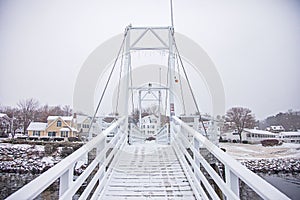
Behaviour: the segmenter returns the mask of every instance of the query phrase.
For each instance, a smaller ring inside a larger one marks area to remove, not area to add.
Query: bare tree
[[[252,112],[250,109],[241,107],[234,107],[230,109],[229,109],[226,114],[226,121],[231,122],[235,123],[234,124],[233,126],[235,127],[238,134],[240,138],[240,142],[242,142],[242,133],[245,127],[246,128],[253,128],[255,125],[255,118],[251,112]]]
[[[158,105],[152,104],[151,106],[147,107],[144,109],[143,110],[144,113],[149,113],[147,114],[151,115],[149,114],[158,115],[160,111],[159,112],[159,108]]]
[[[62,110],[64,111],[64,115],[67,116],[73,115],[72,114],[72,110],[70,106],[71,105],[66,105],[64,106],[63,106]]]
[[[20,121],[23,125],[23,130],[25,134],[27,128],[28,127],[30,122],[34,120],[34,115],[39,105],[38,101],[32,98],[28,99],[19,101],[17,105],[18,106],[20,111],[20,116],[19,114]]]
[[[49,115],[56,116],[64,116],[64,112],[61,107],[62,106],[53,106],[55,107],[50,107],[49,111]]]
[[[131,114],[131,115],[135,122],[138,122],[139,120],[139,112],[140,114],[139,108],[138,110],[137,108],[133,110]]]
[[[49,116],[49,112],[50,108],[49,108],[48,104],[41,106],[36,112],[35,117],[34,121],[35,120],[38,122],[47,122],[47,117]]]

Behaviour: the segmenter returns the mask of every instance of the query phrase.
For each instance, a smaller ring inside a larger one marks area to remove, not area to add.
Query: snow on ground
[[[260,144],[250,144],[230,143],[220,143],[219,146],[221,148],[226,149],[226,152],[233,157],[238,160],[243,160],[264,159],[272,159],[277,158],[275,159],[295,158],[300,158],[300,144],[284,143],[282,145],[278,146],[269,147],[265,147]]]

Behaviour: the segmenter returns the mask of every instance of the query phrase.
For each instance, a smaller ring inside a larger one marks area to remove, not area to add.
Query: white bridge
[[[241,185],[246,186],[248,191],[263,199],[280,200],[290,199],[274,187],[252,172],[224,152],[205,137],[206,134],[198,132],[175,116],[175,105],[173,93],[174,87],[171,81],[162,89],[169,91],[168,108],[169,108],[168,123],[164,124],[151,142],[145,140],[146,138],[137,127],[131,125],[128,115],[129,90],[133,88],[130,84],[131,59],[130,54],[131,50],[158,50],[165,49],[169,50],[168,67],[169,81],[174,77],[175,69],[175,56],[180,57],[175,41],[173,27],[146,27],[136,28],[129,26],[125,32],[122,46],[125,50],[123,61],[125,85],[121,86],[125,94],[124,98],[121,102],[125,105],[125,112],[108,128],[102,132],[98,132],[96,137],[90,136],[90,140],[79,149],[7,198],[15,200],[26,199],[33,199],[39,196],[53,183],[59,183],[58,199],[137,199],[225,199],[229,200],[238,199],[247,199],[241,190]],[[137,47],[137,45],[148,32],[162,43],[160,47]],[[78,176],[74,176],[74,169],[78,163],[86,162],[87,168]],[[135,40],[129,37],[132,30],[140,30],[141,34],[136,36]],[[162,38],[159,31],[166,31],[168,39]],[[93,123],[96,116],[102,100],[102,96],[92,121]]]

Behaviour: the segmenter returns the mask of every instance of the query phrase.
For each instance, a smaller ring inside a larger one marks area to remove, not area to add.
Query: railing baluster
[[[71,185],[73,181],[73,166],[75,165],[72,165],[72,167],[65,171],[60,178],[59,194],[59,198],[60,197],[68,190]],[[72,199],[71,195],[70,197],[67,198]]]
[[[198,169],[200,169],[200,161],[198,157],[194,155],[196,155],[196,152],[193,152],[193,155],[194,161]],[[200,147],[199,142],[196,138],[193,139],[194,143],[193,141],[195,151],[199,152],[199,145]],[[201,183],[200,178],[200,177],[196,172],[198,171],[194,170],[194,174],[195,173],[197,180],[198,178],[199,183]]]
[[[225,165],[225,177],[226,183],[237,196],[239,196],[239,180],[238,176],[237,176],[230,170],[228,166]]]

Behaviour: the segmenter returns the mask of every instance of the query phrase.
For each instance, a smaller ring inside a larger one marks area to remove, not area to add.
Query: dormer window
[[[57,127],[61,127],[62,125],[62,123],[59,119],[57,122]]]

